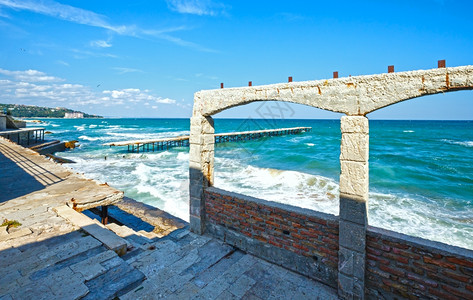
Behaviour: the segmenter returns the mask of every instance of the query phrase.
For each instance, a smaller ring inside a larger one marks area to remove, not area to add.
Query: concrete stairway
[[[121,248],[126,249],[127,242],[89,218],[67,207],[58,207],[53,210],[43,208],[34,210],[34,219],[26,207],[5,215],[22,223],[21,229],[15,231],[11,229],[0,236],[0,268],[3,274],[0,283],[0,299],[113,299],[128,292],[138,286],[145,278],[144,274],[116,253],[123,254]],[[6,214],[4,210],[0,215]],[[0,228],[5,231],[5,227]]]

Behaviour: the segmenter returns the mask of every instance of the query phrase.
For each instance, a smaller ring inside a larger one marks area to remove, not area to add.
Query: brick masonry
[[[332,286],[336,286],[336,278],[338,262],[338,217],[313,211],[258,199],[210,187],[205,189],[205,206],[208,231],[215,233],[228,242],[228,237],[237,234],[241,234],[240,238],[249,238],[253,242],[245,243],[244,250],[270,261],[322,281]],[[279,252],[276,257],[266,256],[275,252]],[[283,265],[286,260],[288,265]]]
[[[378,299],[397,299],[401,298],[414,299],[473,299],[473,251],[440,243],[409,236],[373,227],[368,227],[367,238],[366,282],[365,289],[367,298]]]
[[[305,209],[263,200],[226,191],[210,186],[204,192],[206,210],[207,232],[245,251],[287,268],[298,272],[335,287],[337,283],[339,217]],[[368,226],[366,242],[366,281],[365,285],[366,299],[473,299],[473,251],[373,227]]]

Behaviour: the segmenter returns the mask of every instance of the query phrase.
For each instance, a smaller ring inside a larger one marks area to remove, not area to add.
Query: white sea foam
[[[51,126],[55,127],[59,127],[61,126],[57,124],[50,124],[51,125]],[[44,123],[45,126],[49,125],[49,124],[45,124]]]
[[[310,147],[312,147],[316,145],[313,143],[306,143],[304,144]]]
[[[312,139],[312,137],[307,135],[303,136],[298,136],[290,138],[288,141],[292,143],[298,143],[302,141],[304,141],[308,139]]]
[[[428,239],[462,247],[473,248],[473,242],[467,237],[472,235],[471,229],[463,225],[464,221],[470,219],[470,215],[473,211],[452,214],[452,211],[445,210],[441,203],[434,202],[428,203],[406,196],[402,196],[371,192],[369,202],[369,224],[373,226],[384,228],[410,235],[422,237]],[[459,220],[455,221],[453,216]]]
[[[407,133],[412,133],[415,131],[411,130],[405,130],[402,132]]]
[[[189,160],[189,153],[187,152],[179,152],[177,156],[177,160],[182,161],[184,161],[188,162]]]
[[[91,137],[84,135],[80,136],[79,135],[79,140],[83,140],[92,141],[102,140],[102,138],[100,137]]]
[[[223,168],[216,170],[215,181],[216,186],[232,191],[249,195],[253,195],[256,190],[258,191],[258,197],[263,199],[292,205],[338,215],[338,184],[333,180],[322,176],[293,171],[289,171],[266,168],[259,168],[251,166],[244,166],[232,161],[219,158],[216,158],[216,163],[221,164]]]
[[[94,124],[92,124],[88,126],[90,127],[88,128],[95,128],[98,126]]]
[[[442,139],[443,142],[448,142],[446,143],[452,144],[464,146],[469,147],[473,147],[473,141],[455,141],[446,139]]]
[[[81,125],[83,126],[74,126],[74,129],[75,127],[77,131],[81,131],[85,130],[85,125]]]

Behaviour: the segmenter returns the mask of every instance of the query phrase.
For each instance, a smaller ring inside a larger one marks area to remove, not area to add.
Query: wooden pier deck
[[[178,136],[176,137],[157,139],[135,140],[130,141],[112,142],[103,144],[103,145],[112,147],[113,146],[128,146],[128,151],[140,153],[140,148],[142,152],[147,151],[158,151],[174,147],[189,146],[189,136]],[[223,133],[214,134],[215,143],[233,142],[257,139],[262,137],[277,136],[292,134],[297,134],[311,131],[312,127],[294,127],[292,128],[266,129],[264,130],[250,131]]]

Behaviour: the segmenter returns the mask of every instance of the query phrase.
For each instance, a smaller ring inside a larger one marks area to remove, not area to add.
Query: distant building
[[[84,118],[84,114],[80,112],[71,112],[73,113],[66,112],[64,118]]]

